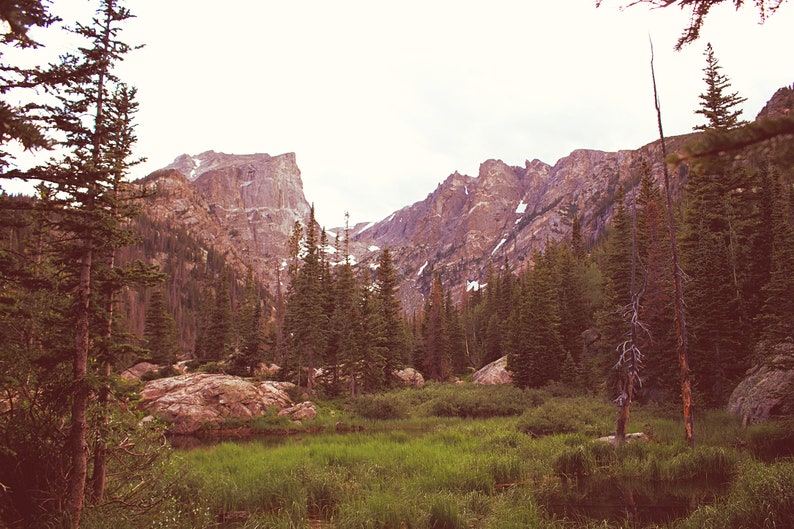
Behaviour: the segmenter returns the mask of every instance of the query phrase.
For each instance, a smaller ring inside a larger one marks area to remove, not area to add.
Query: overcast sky
[[[744,117],[753,118],[776,89],[794,82],[790,53],[794,48],[794,7],[787,3],[761,27],[751,4],[738,12],[725,4],[708,17],[701,40],[677,53],[672,49],[690,15],[676,8],[650,10],[643,5],[621,10],[625,0],[607,0],[596,10],[594,0],[453,0],[403,0],[396,2],[329,0],[228,0],[222,3],[191,0],[139,0],[127,3],[137,18],[127,23],[121,39],[146,46],[128,56],[117,72],[127,82],[137,86],[140,109],[137,119],[138,154],[149,159],[134,172],[136,178],[168,164],[181,153],[196,154],[209,150],[239,154],[296,152],[307,198],[316,204],[318,219],[328,227],[342,225],[347,210],[353,222],[377,220],[424,197],[453,171],[476,176],[481,162],[494,157],[515,166],[536,158],[552,164],[575,148],[611,150],[636,148],[657,138],[650,72],[649,34],[653,39],[665,130],[668,135],[687,133],[701,120],[694,113],[703,84],[704,48],[709,40],[734,90],[747,98]],[[58,8],[87,5],[85,0],[57,0]]]

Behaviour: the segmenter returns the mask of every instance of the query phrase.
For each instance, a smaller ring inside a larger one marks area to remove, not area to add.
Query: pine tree
[[[242,376],[252,376],[257,367],[264,359],[265,336],[264,329],[262,300],[251,268],[249,268],[243,293],[243,298],[238,309],[237,318],[237,327],[235,344],[228,359],[230,373]]]
[[[359,321],[358,304],[360,294],[353,271],[350,259],[348,215],[346,213],[343,245],[344,259],[337,269],[333,285],[334,289],[334,306],[330,321],[329,346],[328,360],[331,365],[332,373],[329,392],[334,395],[341,393],[340,380],[340,368],[344,367],[345,374],[349,377],[349,391],[351,398],[356,398],[356,381],[359,375],[358,368],[360,357],[360,352],[356,343],[357,325]]]
[[[773,205],[772,226],[773,235],[771,261],[771,273],[769,282],[763,287],[764,304],[758,319],[762,327],[762,338],[775,342],[794,337],[794,209],[792,205],[792,187],[789,179],[781,178],[777,186]]]
[[[608,232],[608,237],[605,243],[603,258],[601,266],[605,279],[612,283],[614,291],[617,296],[616,302],[621,307],[625,306],[630,303],[629,289],[631,269],[631,219],[626,207],[626,198],[625,191],[621,185],[615,194],[615,212],[611,220],[611,225]]]
[[[614,348],[625,340],[626,324],[623,316],[625,308],[631,304],[632,236],[632,221],[626,206],[625,192],[622,186],[617,189],[615,211],[608,229],[600,262],[604,280],[602,302],[595,315],[595,319],[601,336],[598,356],[589,361],[588,377],[599,382],[610,381],[609,388],[613,387],[614,375]]]
[[[376,345],[383,353],[382,378],[386,387],[390,385],[393,377],[393,373],[405,365],[407,360],[406,356],[401,304],[398,296],[397,277],[389,248],[384,248],[380,255],[377,269],[376,296],[377,306],[380,318],[380,331],[376,336]]]
[[[430,294],[426,301],[422,329],[424,346],[423,371],[426,378],[436,381],[444,381],[450,376],[450,361],[448,349],[448,331],[446,324],[444,301],[444,294],[440,276],[436,273]]]
[[[357,312],[359,325],[356,334],[357,367],[356,372],[360,374],[361,388],[355,387],[356,382],[351,380],[351,392],[363,391],[368,393],[380,391],[386,387],[386,381],[383,376],[383,366],[385,362],[385,351],[379,344],[379,340],[383,327],[382,313],[379,309],[378,301],[374,293],[376,289],[371,277],[367,274],[363,281],[360,297],[357,306]]]
[[[73,254],[79,264],[75,309],[75,351],[73,364],[74,392],[72,399],[71,428],[69,444],[72,461],[65,509],[74,527],[78,527],[84,503],[87,471],[87,411],[90,389],[87,383],[89,358],[91,347],[92,275],[96,266],[97,249],[110,237],[105,228],[117,222],[108,212],[107,204],[114,181],[119,175],[119,162],[124,163],[115,140],[127,132],[114,126],[111,109],[112,88],[120,85],[111,67],[132,48],[116,38],[120,23],[131,17],[131,13],[115,0],[104,0],[92,25],[77,24],[74,32],[91,44],[79,49],[79,54],[66,54],[55,76],[68,79],[68,88],[55,94],[58,104],[52,108],[51,120],[65,135],[65,147],[70,153],[60,162],[54,162],[43,168],[32,170],[30,176],[37,177],[57,190],[57,194],[49,195],[50,206],[61,213],[60,229],[75,233],[80,241]]]
[[[754,287],[747,281],[758,274],[754,269],[758,259],[750,253],[754,228],[757,223],[756,175],[735,165],[731,160],[715,157],[701,160],[693,164],[686,187],[682,234],[680,239],[682,265],[691,279],[686,285],[685,294],[692,334],[690,359],[692,371],[705,402],[710,405],[720,405],[749,366],[753,330],[751,324],[754,316],[747,311],[755,304],[743,294]]]
[[[561,316],[561,322],[559,331],[563,349],[571,354],[574,361],[578,363],[581,359],[584,346],[582,338],[582,333],[591,326],[593,310],[588,299],[587,292],[586,264],[583,253],[579,253],[580,257],[577,259],[574,248],[566,244],[555,242],[547,245],[546,253],[551,260],[552,276],[554,283],[559,307],[558,312]]]
[[[712,46],[708,43],[704,54],[706,58],[706,66],[704,70],[704,80],[707,86],[706,93],[700,94],[701,106],[696,112],[706,117],[706,124],[694,126],[695,130],[711,130],[723,132],[744,124],[739,118],[742,113],[741,109],[735,108],[745,102],[747,98],[740,97],[737,92],[727,93],[731,85],[729,78],[720,72],[722,68],[715,56]]]
[[[756,295],[746,296],[752,279],[758,279],[757,257],[750,254],[758,207],[754,190],[758,187],[757,176],[724,157],[713,156],[699,159],[693,164],[686,188],[686,201],[681,242],[683,266],[691,278],[685,292],[693,338],[691,344],[691,367],[705,402],[711,405],[721,404],[728,395],[733,385],[749,366],[753,330],[751,324],[754,317],[750,311],[758,305]],[[734,109],[745,100],[734,93],[727,93],[731,82],[723,75],[710,45],[706,49],[707,64],[704,70],[707,92],[701,95],[701,107],[695,112],[706,116],[707,124],[697,127],[718,138],[741,124],[739,117],[741,111]]]
[[[232,348],[234,334],[232,305],[230,289],[230,274],[228,268],[220,274],[215,283],[214,302],[210,311],[203,343],[205,358],[209,360],[219,361],[225,358],[227,353]]]
[[[508,338],[510,346],[508,357],[508,367],[513,373],[513,383],[520,388],[531,387],[540,387],[552,381],[559,380],[566,353],[563,349],[559,333],[560,321],[559,306],[556,298],[551,261],[544,254],[536,253],[533,256],[534,267],[526,272],[520,282],[515,304],[508,323]]]
[[[487,267],[485,293],[483,303],[483,318],[484,322],[483,335],[483,359],[482,364],[487,364],[501,358],[502,354],[503,320],[500,319],[500,311],[496,309],[500,306],[500,292],[502,292],[500,277],[496,273],[492,263],[489,263]]]
[[[144,330],[144,337],[152,362],[162,365],[171,365],[175,360],[178,349],[175,321],[167,306],[163,293],[159,287],[152,291],[148,305]]]
[[[307,226],[305,243],[299,269],[294,270],[286,306],[285,329],[289,344],[289,353],[284,366],[287,373],[297,377],[298,383],[302,382],[303,372],[306,369],[306,387],[309,394],[313,391],[315,370],[320,364],[322,355],[326,349],[328,316],[325,311],[325,295],[323,291],[323,271],[317,235],[317,229],[313,206],[310,211],[310,218]],[[296,230],[293,235],[300,232]]]
[[[639,334],[639,347],[644,355],[643,393],[653,400],[670,400],[676,393],[676,359],[674,355],[674,332],[672,314],[672,279],[669,273],[669,263],[670,259],[663,222],[663,207],[660,190],[654,181],[646,164],[644,166],[639,195],[637,199],[637,223],[638,255],[642,266],[639,271],[643,298],[639,318],[648,331]]]
[[[56,20],[49,12],[49,4],[41,0],[25,0],[27,1],[4,2],[0,11],[0,19],[6,26],[3,32],[2,44],[6,46],[14,46],[19,49],[37,49],[41,45],[30,37],[29,30],[33,28],[46,28]],[[35,113],[32,109],[8,104],[13,99],[9,97],[0,102],[0,147],[12,141],[17,141],[26,150],[51,148],[51,143],[39,123],[34,120]],[[4,64],[1,68],[4,74],[0,88],[0,93],[6,93],[18,86],[32,86],[39,89],[45,89],[52,81],[35,77],[35,72]],[[9,165],[10,154],[0,149],[0,169],[6,169]]]
[[[66,448],[71,457],[64,507],[72,527],[79,526],[85,499],[85,489],[88,467],[88,447],[86,438],[89,431],[87,412],[91,391],[89,380],[89,359],[97,355],[93,344],[98,343],[106,349],[100,355],[107,366],[112,319],[112,295],[104,305],[103,328],[99,330],[95,323],[102,310],[96,303],[97,294],[101,294],[97,274],[109,249],[120,243],[116,238],[120,221],[114,191],[131,162],[127,160],[132,140],[130,117],[134,92],[123,86],[113,72],[113,67],[131,48],[117,38],[121,23],[132,15],[115,0],[104,0],[90,25],[77,24],[72,31],[87,43],[61,58],[61,64],[48,70],[37,70],[31,74],[37,82],[49,87],[53,98],[41,105],[30,105],[46,125],[59,132],[53,140],[61,148],[58,158],[28,171],[22,177],[41,179],[40,193],[42,206],[49,211],[53,229],[63,234],[62,261],[74,281],[69,289],[73,295],[73,333],[70,431]]]
[[[445,294],[444,307],[444,311],[445,325],[447,329],[447,349],[450,360],[450,370],[453,375],[461,376],[468,372],[469,368],[473,367],[468,361],[466,338],[460,312],[458,308],[453,301],[451,291],[447,290]]]

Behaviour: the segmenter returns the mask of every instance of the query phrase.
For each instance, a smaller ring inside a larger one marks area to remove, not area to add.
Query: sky
[[[135,179],[165,166],[182,153],[195,155],[208,150],[235,154],[295,152],[307,199],[315,204],[318,220],[327,227],[342,226],[346,210],[352,223],[382,220],[394,211],[423,199],[452,172],[477,176],[480,163],[493,157],[515,166],[536,158],[552,165],[576,148],[613,150],[637,148],[658,138],[651,80],[649,36],[653,41],[657,80],[666,135],[685,134],[703,120],[695,111],[704,88],[705,45],[710,41],[723,71],[739,94],[747,99],[743,116],[751,120],[778,88],[794,83],[789,54],[794,47],[794,5],[787,3],[762,25],[752,3],[736,12],[727,1],[708,16],[701,39],[677,52],[673,48],[690,15],[678,8],[650,9],[644,5],[621,9],[627,0],[606,0],[596,9],[594,0],[453,0],[403,0],[394,3],[369,0],[228,0],[222,3],[191,0],[138,0],[126,3],[136,18],[126,23],[120,39],[145,46],[128,55],[116,73],[138,89],[137,155],[148,158],[131,173]],[[96,2],[57,0],[58,11],[66,19],[87,14]]]

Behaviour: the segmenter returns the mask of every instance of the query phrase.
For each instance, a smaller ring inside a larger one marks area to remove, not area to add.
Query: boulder
[[[757,349],[757,356],[765,359],[750,370],[733,392],[728,402],[728,411],[740,417],[745,426],[777,419],[794,419],[794,342],[788,341],[773,345],[761,344]]]
[[[317,412],[315,405],[309,401],[305,401],[282,410],[278,412],[278,416],[283,416],[288,415],[294,420],[298,421],[307,420],[312,420],[316,418]]]
[[[424,386],[425,381],[421,373],[413,368],[406,368],[394,372],[395,376],[401,380],[407,385],[414,387],[420,388]]]
[[[215,429],[221,427],[225,421],[232,419],[247,420],[264,413],[271,407],[286,408],[292,404],[283,383],[270,382],[252,383],[241,378],[228,375],[196,373],[154,380],[147,383],[141,393],[143,409],[169,424],[169,432],[176,434],[193,434],[202,429]]]
[[[480,384],[510,384],[512,381],[512,374],[507,368],[507,356],[504,356],[499,359],[488,364],[473,374],[473,383]]]
[[[148,362],[140,362],[120,373],[120,377],[125,380],[139,380],[145,373],[157,370],[161,368],[159,365]]]

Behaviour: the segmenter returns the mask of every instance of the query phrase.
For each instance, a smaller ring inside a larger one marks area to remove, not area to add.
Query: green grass
[[[321,424],[341,420],[364,429],[343,434],[302,432],[281,437],[277,444],[254,439],[240,443],[225,443],[182,452],[174,459],[167,499],[158,515],[116,523],[114,527],[332,528],[345,529],[520,528],[621,527],[621,521],[579,518],[557,519],[548,512],[544,502],[573,482],[616,484],[643,483],[643,487],[696,487],[703,482],[730,483],[730,492],[717,507],[702,507],[673,527],[737,527],[754,516],[786,526],[792,509],[792,463],[763,463],[746,445],[780,444],[781,428],[743,431],[733,419],[721,412],[704,413],[696,422],[698,446],[694,451],[683,444],[681,420],[670,410],[654,407],[633,409],[630,430],[650,433],[652,440],[617,447],[593,440],[614,428],[615,408],[597,398],[557,397],[538,391],[430,384],[426,390],[404,389],[385,395],[367,397],[347,410],[343,401],[320,405]],[[284,428],[282,420],[270,415],[260,420],[260,428]],[[109,520],[89,516],[86,528],[100,527]],[[377,420],[378,405],[387,402],[393,407]]]

